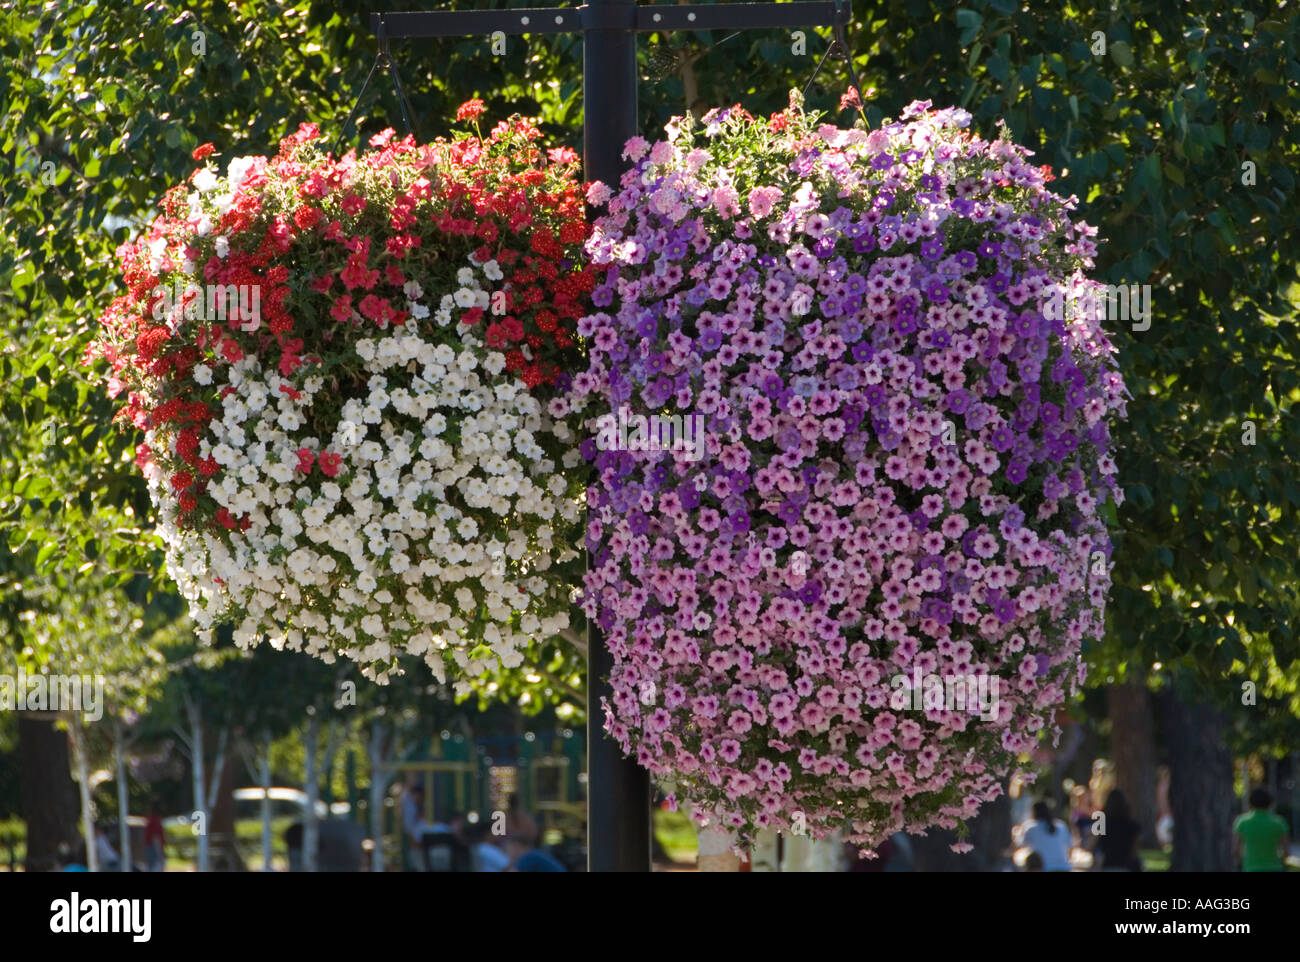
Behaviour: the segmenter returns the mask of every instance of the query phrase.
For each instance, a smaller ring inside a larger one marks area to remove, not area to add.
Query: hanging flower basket
[[[441,679],[445,658],[474,674],[495,657],[512,667],[529,635],[560,632],[568,623],[569,593],[542,573],[572,557],[582,484],[564,470],[579,463],[569,426],[547,414],[546,406],[575,360],[573,332],[594,280],[579,258],[587,231],[573,150],[541,148],[537,128],[518,118],[491,130],[420,146],[386,132],[371,140],[372,151],[335,160],[316,146],[318,130],[309,124],[283,142],[278,157],[234,158],[223,174],[205,165],[165,197],[164,212],[143,236],[119,250],[127,291],[106,310],[96,354],[110,362],[110,393],[126,395],[120,416],[145,433],[136,458],[149,481],[169,566],[202,637],[229,620],[242,646],[268,638],[274,645],[355,659],[382,682],[395,655],[422,655]],[[457,120],[477,122],[482,103],[463,105]]]
[[[956,828],[1001,791],[1000,785],[1083,678],[1080,643],[1101,635],[1111,550],[1100,508],[1120,499],[1107,423],[1124,409],[1125,391],[1095,311],[1074,309],[1098,288],[1081,273],[1092,265],[1094,229],[1069,218],[1076,204],[1046,189],[1052,175],[1005,138],[990,143],[968,133],[969,114],[916,103],[879,130],[841,129],[804,114],[794,94],[788,110],[762,120],[735,108],[673,121],[663,142],[629,141],[620,192],[595,184],[588,198],[609,205],[587,246],[603,277],[592,296],[598,311],[580,321],[591,365],[551,412],[588,418],[584,452],[599,470],[588,500],[586,611],[606,632],[614,663],[607,729],[649,771],[673,782],[701,820],[732,830],[743,843],[763,826],[821,836],[835,827],[866,848],[901,830]]]

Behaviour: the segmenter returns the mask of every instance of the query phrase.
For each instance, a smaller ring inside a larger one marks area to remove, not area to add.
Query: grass
[[[663,847],[669,858],[675,862],[684,862],[693,863],[697,855],[697,840],[695,828],[686,814],[681,811],[674,812],[661,808],[656,808],[653,813],[653,822],[655,837]]]
[[[167,871],[193,871],[197,857],[197,837],[187,825],[168,823],[165,827],[167,842]],[[236,843],[250,870],[261,870],[263,866],[261,856],[261,819],[238,820],[235,825]],[[288,862],[288,852],[284,840],[284,832],[295,820],[291,817],[272,818],[272,868],[276,870],[286,870]]]
[[[1151,872],[1168,872],[1170,864],[1170,854],[1160,849],[1141,849],[1140,854],[1144,871]]]

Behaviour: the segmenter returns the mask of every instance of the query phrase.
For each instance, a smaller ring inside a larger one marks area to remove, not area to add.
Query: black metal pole
[[[500,31],[510,34],[584,32],[584,163],[586,178],[617,186],[625,166],[621,156],[625,142],[638,132],[636,31],[739,29],[847,24],[851,15],[850,0],[803,0],[784,2],[637,5],[636,0],[590,0],[580,7],[518,8],[477,11],[394,12],[371,15],[372,28],[381,39],[474,35]],[[612,693],[605,679],[612,669],[612,660],[598,625],[588,622],[588,862],[590,871],[650,871],[650,790],[648,773],[632,760],[624,758],[616,742],[606,737],[600,699]]]
[[[588,620],[588,865],[591,872],[649,872],[651,833],[649,774],[632,759],[624,758],[618,744],[605,734],[601,698],[612,695],[607,679],[613,663],[598,625]],[[621,157],[625,142],[638,132],[636,40],[637,9],[635,0],[591,0],[584,11],[584,165],[586,180],[601,180],[616,190],[625,165]]]

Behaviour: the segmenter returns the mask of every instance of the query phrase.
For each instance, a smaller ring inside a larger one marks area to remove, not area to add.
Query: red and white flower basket
[[[516,118],[491,130],[421,145],[380,134],[368,153],[335,159],[317,149],[317,128],[306,124],[271,158],[235,158],[223,172],[205,165],[165,197],[163,217],[120,253],[127,291],[107,309],[96,354],[110,362],[110,391],[126,396],[121,416],[145,433],[137,458],[149,481],[169,566],[202,637],[231,620],[241,646],[259,642],[359,661],[380,681],[403,651],[423,657],[440,679],[447,661],[472,674],[491,662],[516,666],[527,638],[565,629],[571,598],[547,569],[573,559],[581,491],[572,427],[546,410],[574,359],[574,329],[594,280],[579,256],[587,230],[573,151],[541,148],[537,128]],[[481,102],[464,105],[457,120],[477,121]]]

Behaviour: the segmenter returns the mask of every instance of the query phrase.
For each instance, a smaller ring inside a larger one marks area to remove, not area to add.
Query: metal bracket
[[[666,30],[755,29],[809,26],[845,26],[851,18],[850,0],[795,0],[783,3],[772,2],[701,4],[626,5],[586,4],[576,7],[525,8],[479,11],[438,11],[374,13],[371,17],[372,30],[379,38],[418,38],[502,34],[513,35],[579,32],[590,30],[616,30],[644,32]]]

